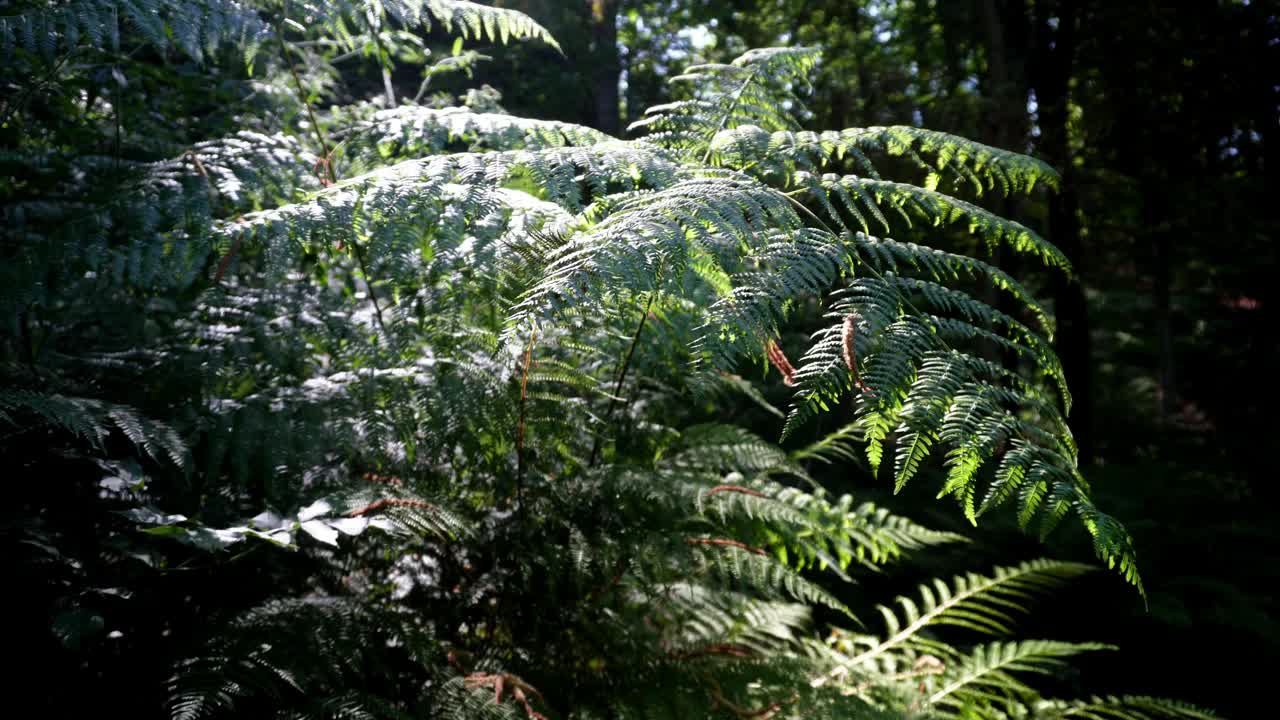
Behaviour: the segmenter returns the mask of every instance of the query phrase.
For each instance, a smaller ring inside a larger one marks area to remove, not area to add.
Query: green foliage
[[[872,237],[868,220],[966,224],[972,234],[1067,269],[1063,256],[1027,228],[936,189],[938,175],[1007,192],[1053,184],[1053,173],[1035,161],[943,134],[894,128],[803,135],[799,92],[820,58],[814,49],[753,49],[730,64],[696,66],[677,78],[692,96],[649,111],[641,140],[622,141],[584,127],[459,108],[349,106],[318,113],[301,77],[332,77],[333,49],[367,52],[384,72],[415,47],[407,32],[433,22],[466,38],[554,40],[524,14],[465,2],[319,4],[251,13],[273,31],[281,54],[262,57],[278,99],[260,128],[211,140],[117,143],[111,163],[80,149],[78,132],[100,140],[105,127],[57,128],[14,140],[9,165],[74,149],[5,202],[14,240],[0,301],[9,331],[0,347],[0,419],[25,484],[50,467],[74,468],[78,504],[100,549],[72,543],[74,525],[34,489],[38,519],[13,519],[26,546],[70,580],[49,590],[49,605],[73,609],[54,626],[116,627],[119,615],[80,624],[97,588],[196,571],[209,583],[181,596],[198,605],[172,648],[149,640],[148,618],[116,636],[132,657],[178,656],[164,700],[173,717],[709,717],[997,717],[1026,712],[1104,713],[1103,704],[1047,704],[1020,674],[1057,669],[1060,658],[1101,646],[1011,639],[975,646],[934,633],[941,626],[1006,635],[1030,596],[1082,573],[1083,566],[1042,561],[922,586],[919,602],[901,597],[880,635],[846,633],[833,623],[856,623],[856,578],[964,537],[927,528],[850,494],[831,499],[809,464],[854,465],[861,443],[874,470],[891,444],[899,490],[943,449],[943,496],[955,495],[968,519],[1017,498],[1019,520],[1048,529],[1074,511],[1104,558],[1141,589],[1128,533],[1093,505],[1062,416],[1070,404],[1060,363],[1036,330],[949,283],[961,276],[989,279],[1050,329],[1047,314],[1011,275],[963,253]],[[754,382],[746,368],[768,360],[794,395],[783,436],[854,396],[854,421],[792,452],[735,422],[733,400],[770,412],[779,387]],[[830,309],[795,369],[776,340],[817,306]],[[924,186],[881,179],[870,156],[908,156],[931,173]],[[201,617],[199,610],[239,570],[252,586]],[[805,174],[854,156],[868,177]],[[1177,705],[1122,699],[1115,706],[1143,718]],[[988,358],[982,342],[1019,353],[1009,368]],[[55,21],[53,53],[76,45]]]

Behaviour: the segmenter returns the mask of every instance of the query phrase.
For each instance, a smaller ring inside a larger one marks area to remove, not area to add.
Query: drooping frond
[[[19,388],[0,388],[0,424],[13,427],[3,435],[8,438],[38,429],[43,425],[52,426],[74,435],[101,449],[113,430],[119,431],[138,448],[157,461],[173,463],[177,467],[183,467],[187,460],[187,448],[178,433],[166,423],[145,417],[133,408],[92,398],[76,397],[53,393],[39,393]]]
[[[505,44],[511,40],[538,39],[559,50],[561,46],[548,31],[527,15],[511,9],[489,6],[467,0],[393,0],[384,4],[391,11],[403,17],[417,6],[423,8],[440,23],[447,32],[456,32],[464,38],[487,39]]]
[[[945,133],[907,126],[853,128],[837,131],[805,131],[779,130],[771,132],[754,124],[720,130],[712,141],[712,162],[741,170],[772,171],[786,177],[797,170],[814,171],[844,162],[873,179],[880,179],[873,156],[906,157],[929,174],[924,183],[932,188],[947,174],[958,185],[967,184],[977,192],[998,188],[1003,194],[1031,192],[1038,183],[1055,189],[1060,181],[1057,173],[1045,163],[1030,157]]]
[[[1060,250],[1028,228],[1014,221],[1002,218],[976,205],[933,190],[914,185],[852,175],[827,174],[819,176],[800,171],[795,176],[795,183],[823,201],[828,216],[842,228],[848,227],[837,205],[855,219],[863,231],[870,232],[873,219],[887,231],[891,229],[889,217],[892,212],[910,228],[913,218],[923,219],[934,226],[940,227],[955,223],[966,224],[970,232],[984,241],[991,249],[1002,242],[1017,252],[1034,256],[1049,266],[1070,272],[1070,263]]]
[[[979,470],[1012,443],[980,510],[985,511],[1018,494],[1021,505],[1019,519],[1024,528],[1038,517],[1043,535],[1072,511],[1093,537],[1096,554],[1141,589],[1131,538],[1114,519],[1096,509],[1088,487],[1076,468],[1076,449],[1060,413],[1034,386],[995,363],[949,347],[950,342],[980,338],[1000,341],[1003,346],[1029,355],[1044,374],[1065,393],[1066,385],[1060,364],[1045,340],[1019,323],[961,293],[938,285],[888,274],[854,281],[828,314],[836,323],[818,332],[795,373],[798,400],[789,417],[786,432],[855,391],[857,412],[873,469],[879,466],[889,436],[896,436],[895,485],[900,489],[919,469],[935,446],[947,446],[948,475],[939,496],[954,495],[971,521],[977,518]],[[961,319],[921,313],[908,299],[908,294],[933,306],[962,315]],[[995,322],[1012,329],[1015,341],[979,326],[974,322]]]
[[[893,273],[899,275],[917,272],[929,279],[944,283],[964,277],[985,279],[997,288],[1007,293],[1035,318],[1050,340],[1054,332],[1054,322],[1052,316],[1018,280],[999,268],[972,257],[912,243],[876,237],[859,232],[853,235],[852,240],[861,258],[872,265],[882,274]]]
[[[420,29],[429,33],[436,22],[448,33],[468,39],[485,39],[503,44],[515,40],[536,39],[560,50],[559,44],[547,30],[526,14],[512,9],[492,6],[466,0],[326,0],[299,3],[302,13],[296,13],[295,21],[306,18],[315,26],[323,27],[326,36],[344,39],[349,48],[360,36],[360,29],[385,34],[388,18],[407,30]]]

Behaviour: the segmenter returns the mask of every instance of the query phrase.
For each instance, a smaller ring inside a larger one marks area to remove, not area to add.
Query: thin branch
[[[757,69],[753,68],[736,91],[732,102],[715,130],[712,134],[708,141],[708,147],[701,161],[704,165],[708,162],[712,152],[713,141],[716,134],[725,128],[729,120],[741,99],[743,93],[756,76]]]
[[[621,396],[621,390],[630,364],[646,321],[650,313],[658,292],[656,288],[650,292],[646,307],[640,318],[627,353],[619,369],[612,398],[604,419],[606,425],[612,417]],[[596,436],[593,445],[588,467],[593,467],[597,462],[602,443],[603,434]]]
[[[313,132],[325,158],[330,158],[330,153],[327,140],[319,123],[294,65],[290,60],[289,46],[284,38],[283,25],[277,25],[277,31],[276,35],[280,46],[283,58],[291,73],[299,99],[306,108]],[[331,161],[326,166],[331,183],[336,183],[336,178]]]
[[[517,511],[523,514],[523,483],[525,471],[525,455],[524,451],[526,428],[527,392],[527,384],[531,366],[533,349],[536,340],[537,330],[535,326],[531,333],[524,357],[520,388],[520,394],[519,415],[516,436],[517,470],[516,480],[517,500]]]

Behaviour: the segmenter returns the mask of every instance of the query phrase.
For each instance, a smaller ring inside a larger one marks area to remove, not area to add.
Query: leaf
[[[325,544],[331,545],[336,547],[339,534],[339,532],[323,521],[315,520],[312,520],[300,523],[301,529],[318,541]]]
[[[333,510],[332,505],[326,500],[322,499],[316,501],[299,511],[298,516],[299,521],[306,522],[327,514]]]
[[[72,650],[79,650],[87,640],[91,640],[101,634],[105,626],[105,619],[97,612],[84,608],[78,608],[58,614],[54,619],[51,630],[65,648]]]

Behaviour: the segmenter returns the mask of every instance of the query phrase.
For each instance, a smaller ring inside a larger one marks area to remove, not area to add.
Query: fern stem
[[[375,319],[378,325],[379,331],[389,345],[391,343],[391,338],[384,321],[382,309],[376,297],[371,277],[367,267],[363,250],[357,241],[352,240],[351,246],[353,254],[356,258],[362,274],[364,278],[375,313]],[[329,170],[331,177],[333,173],[331,164]]]
[[[277,25],[277,37],[285,61],[289,68],[299,99],[306,108],[313,132],[323,154],[323,162],[330,184],[336,183],[337,179],[328,142],[305,92],[295,66],[290,60],[288,45],[285,40],[282,25]],[[382,309],[377,299],[363,251],[358,242],[352,241],[352,250],[368,289],[370,299],[375,311],[375,317],[380,333],[389,344],[391,339],[386,327]]]
[[[612,416],[619,400],[622,387],[631,361],[637,346],[641,334],[658,293],[656,288],[650,292],[646,307],[640,318],[633,336],[627,353],[620,367],[611,400],[604,419],[606,426]],[[603,432],[594,439],[588,467],[593,467],[598,459],[603,437]]]
[[[921,614],[919,618],[877,646],[859,654],[843,665],[839,666],[817,684],[825,683],[826,679],[833,678],[853,667],[878,656],[909,639],[939,616],[967,600],[992,588],[1024,576],[1035,574],[1039,570],[1029,567],[1021,567],[1018,572],[989,578],[984,583],[972,585],[962,592],[952,595],[946,602],[940,603],[930,611]]]
[[[314,135],[321,148],[330,182],[335,184],[336,178],[332,164],[327,140],[312,108],[295,67],[291,61],[288,45],[284,38],[283,25],[277,25],[276,34],[285,63],[289,68],[299,99],[303,104],[307,111]]]
[[[858,264],[878,279],[884,282],[886,286],[894,291],[906,306],[919,316],[924,317],[925,313],[915,306],[910,300],[895,284],[890,283],[870,262],[862,261]],[[816,222],[825,230],[834,237],[840,237],[840,233],[836,232],[816,214],[793,197],[788,193],[782,193],[791,203],[801,210]],[[942,349],[948,352],[953,351],[947,342],[935,333],[930,336],[939,343]]]
[[[733,112],[739,103],[744,92],[757,73],[757,69],[753,68],[741,85],[735,92],[733,100],[716,128],[708,139],[708,146],[701,162],[704,166],[708,162],[712,152],[712,142],[716,134],[725,128]]]
[[[537,330],[535,325],[531,333],[524,357],[520,388],[520,396],[519,413],[516,436],[517,470],[516,479],[517,511],[523,514],[523,483],[525,471],[525,460],[524,445],[526,429],[527,383],[531,366],[532,354],[536,338]]]
[[[372,10],[367,10],[364,18],[377,50],[382,79],[389,109],[397,108],[397,103],[390,73],[387,63],[390,57],[380,37],[379,28],[375,26],[371,16]]]

